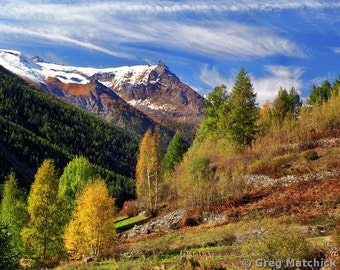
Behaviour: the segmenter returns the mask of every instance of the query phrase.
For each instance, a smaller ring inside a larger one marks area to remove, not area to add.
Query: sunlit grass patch
[[[129,217],[118,217],[115,221],[114,228],[119,232],[125,231],[130,229],[134,226],[143,222],[147,220],[148,218],[148,217],[141,215],[142,216],[137,215],[139,216]]]

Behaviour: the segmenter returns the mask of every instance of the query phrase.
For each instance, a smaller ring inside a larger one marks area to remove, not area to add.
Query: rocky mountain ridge
[[[106,68],[100,69],[96,68],[68,66],[47,62],[38,57],[28,58],[20,52],[11,50],[0,50],[0,65],[46,90],[51,93],[69,102],[85,109],[126,129],[133,130],[142,135],[148,128],[165,121],[173,121],[179,124],[188,124],[198,126],[204,106],[204,98],[187,85],[181,82],[179,78],[164,64],[160,62],[156,65],[150,65],[126,66],[114,68]]]

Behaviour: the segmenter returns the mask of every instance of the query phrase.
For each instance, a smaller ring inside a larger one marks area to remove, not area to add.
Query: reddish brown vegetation
[[[334,209],[340,201],[340,178],[331,181],[327,180],[321,181],[309,181],[297,183],[287,187],[282,186],[278,186],[254,190],[247,194],[237,198],[229,199],[226,203],[226,207],[225,211],[233,216],[237,213],[237,216],[243,216],[248,212],[256,210],[263,215],[275,217],[282,215],[297,215],[301,220],[306,220],[325,214],[330,209]]]
[[[47,81],[48,83],[52,83],[56,85],[65,91],[74,96],[90,96],[91,86],[92,85],[84,84],[85,85],[81,84],[73,83],[66,84],[60,81],[56,78],[54,78],[48,77]]]
[[[129,217],[136,216],[138,215],[140,210],[138,206],[138,202],[135,200],[131,200],[129,201],[125,201],[121,210],[119,213],[119,216],[127,216]]]

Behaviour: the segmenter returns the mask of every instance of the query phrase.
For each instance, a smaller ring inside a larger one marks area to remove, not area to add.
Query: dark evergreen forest
[[[91,163],[95,164],[101,177],[105,179],[112,195],[116,198],[118,204],[129,198],[134,197],[135,184],[133,179],[135,174],[136,156],[138,148],[138,138],[129,133],[74,106],[70,105],[31,85],[0,66],[0,183],[4,182],[5,178],[11,170],[15,171],[22,186],[28,188],[33,180],[36,170],[46,158],[55,159],[55,164],[61,173],[66,164],[76,155],[86,157]]]

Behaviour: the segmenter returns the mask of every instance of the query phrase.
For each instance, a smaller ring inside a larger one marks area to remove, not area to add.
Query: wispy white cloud
[[[8,33],[14,35],[21,35],[26,36],[32,38],[38,38],[53,41],[62,44],[66,43],[75,45],[89,49],[98,51],[110,55],[118,57],[129,58],[134,58],[134,55],[125,54],[113,51],[100,46],[98,46],[89,42],[86,42],[62,35],[59,33],[57,34],[55,33],[29,30],[17,27],[7,26],[0,25],[0,30],[3,34]]]
[[[128,1],[130,2],[118,1],[114,2],[104,1],[92,5],[98,10],[107,10],[108,8],[119,13],[135,13],[137,12],[159,14],[165,14],[183,12],[223,12],[227,11],[232,12],[247,12],[251,10],[266,11],[276,10],[295,9],[305,8],[316,9],[335,8],[340,7],[340,3],[333,1],[309,0],[297,0],[293,1],[279,0],[255,1],[251,0],[230,0],[222,2],[211,2],[196,0],[177,2],[179,1],[166,1],[160,2],[156,0],[150,0],[148,1]]]
[[[226,85],[227,84],[226,79],[223,75],[222,76],[216,68],[217,67],[213,67],[210,70],[207,64],[202,67],[200,75],[200,80],[213,89],[216,85],[217,86],[224,84]]]
[[[278,92],[279,88],[285,88],[288,90],[294,87],[299,93],[303,85],[301,77],[304,72],[304,69],[300,67],[282,66],[266,66],[264,68],[268,75],[261,77],[255,77],[253,81],[253,86],[257,93],[258,97],[259,104],[263,104],[266,101],[273,101]]]
[[[211,69],[206,63],[201,69],[200,76],[199,75],[200,80],[208,86],[209,86],[211,90],[207,92],[212,91],[214,87],[218,86],[223,84],[223,85],[227,86],[227,90],[231,92],[235,78],[235,77],[230,75],[229,73],[228,75],[222,74],[214,65]]]
[[[340,7],[340,3],[336,1],[310,0],[294,0],[290,1],[284,0],[268,0],[264,1],[242,0],[230,0],[222,2],[209,2],[200,0],[174,1],[161,1],[156,0],[136,1],[97,1],[93,2],[73,1],[72,5],[66,2],[61,1],[58,4],[48,3],[52,1],[29,1],[31,2],[16,0],[18,1],[8,0],[6,5],[12,9],[7,11],[9,11],[8,16],[15,14],[19,14],[24,15],[32,12],[42,14],[49,14],[53,8],[58,14],[62,10],[76,11],[89,13],[92,12],[111,12],[119,14],[128,13],[168,14],[182,12],[223,12],[227,11],[232,12],[247,12],[251,10],[262,11],[280,10],[305,8],[314,9],[336,8]],[[24,5],[25,9],[22,8]]]
[[[303,85],[301,77],[304,72],[304,69],[300,67],[280,66],[265,66],[264,68],[266,75],[262,77],[257,77],[251,74],[250,74],[254,89],[257,94],[257,102],[261,105],[267,101],[273,101],[278,92],[279,88],[285,88],[288,90],[293,87],[299,92]],[[218,85],[224,84],[227,85],[228,91],[231,91],[235,80],[235,75],[225,77],[214,67],[210,70],[208,66],[204,66],[201,71],[200,79],[212,88]]]
[[[54,4],[47,1],[37,1],[33,4],[25,1],[10,1],[0,9],[0,25],[1,29],[7,28],[3,33],[29,36],[52,41],[60,41],[100,51],[114,56],[131,58],[130,54],[122,50],[119,45],[123,43],[137,44],[148,43],[161,47],[167,46],[171,49],[189,51],[197,54],[214,56],[263,57],[274,55],[281,55],[302,57],[304,54],[300,47],[293,41],[281,36],[269,28],[243,24],[224,19],[214,20],[214,15],[226,12],[245,12],[251,10],[256,10],[304,8],[323,8],[338,5],[336,4],[308,0],[300,1],[262,1],[256,2],[247,0],[239,1],[232,0],[227,3],[211,3],[204,1],[165,2],[153,1],[140,2],[134,1],[105,1],[84,3],[80,1],[73,4]],[[197,22],[194,18],[197,13],[208,15],[205,21]],[[189,19],[182,14],[190,14]]]
[[[337,53],[340,53],[340,47],[333,47],[332,49],[335,53],[339,54]]]
[[[273,33],[268,29],[264,27],[249,26],[242,24],[238,24],[230,22],[225,22],[221,24],[212,24],[207,27],[205,26],[185,26],[181,25],[178,30],[181,37],[188,37],[187,40],[189,46],[198,49],[204,54],[213,54],[221,56],[227,54],[240,57],[264,57],[274,55],[282,55],[302,57],[304,55],[298,45]]]

